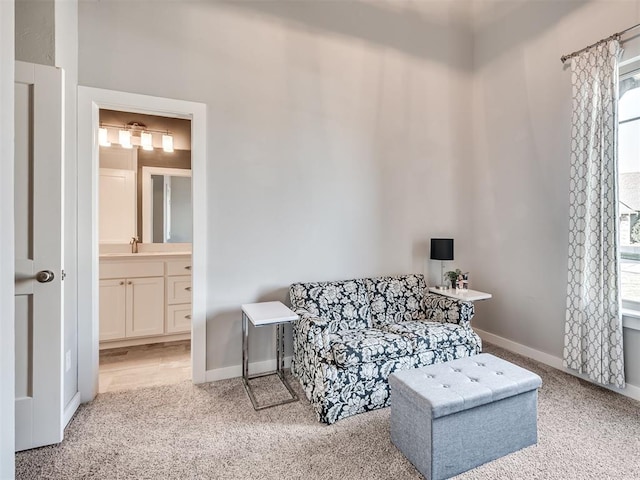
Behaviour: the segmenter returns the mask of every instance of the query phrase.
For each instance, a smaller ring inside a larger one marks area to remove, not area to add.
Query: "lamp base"
[[[435,288],[438,290],[449,290],[450,288],[450,286],[446,285],[442,284],[444,285],[437,285]]]

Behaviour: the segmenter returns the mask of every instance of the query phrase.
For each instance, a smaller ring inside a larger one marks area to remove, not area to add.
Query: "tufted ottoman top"
[[[389,382],[392,390],[391,403],[393,404],[394,390],[423,408],[430,410],[433,419],[489,403],[539,388],[541,384],[541,378],[534,373],[489,354],[480,354],[443,363],[410,370],[399,371],[390,375]]]

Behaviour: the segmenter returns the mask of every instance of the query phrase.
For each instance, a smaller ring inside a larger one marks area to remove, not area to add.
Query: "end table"
[[[493,294],[472,290],[464,290],[452,288],[447,290],[438,289],[434,287],[430,287],[429,292],[452,298],[458,300],[464,301],[471,302],[482,300],[491,299]]]
[[[284,376],[284,325],[299,318],[296,314],[279,301],[247,304],[242,304],[242,373],[244,386],[255,410],[260,410],[297,401],[298,397]],[[249,349],[248,326],[249,320],[256,327],[271,325],[276,325],[276,370],[268,372],[250,375],[248,371],[249,362],[248,353]],[[251,379],[262,377],[270,375],[277,375],[290,394],[291,398],[266,405],[259,406],[257,402],[250,383]]]

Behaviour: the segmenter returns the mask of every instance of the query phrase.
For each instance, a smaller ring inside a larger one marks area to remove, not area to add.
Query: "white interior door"
[[[15,77],[15,315],[16,383],[15,387],[16,451],[23,450],[60,442],[63,437],[63,333],[62,328],[63,296],[63,237],[62,163],[63,155],[63,108],[62,70],[52,67],[16,62]]]

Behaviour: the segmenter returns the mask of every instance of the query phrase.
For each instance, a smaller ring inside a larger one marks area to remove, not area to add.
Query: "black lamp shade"
[[[454,260],[454,239],[436,238],[431,238],[431,250],[430,259],[434,260],[438,260],[445,261]]]

